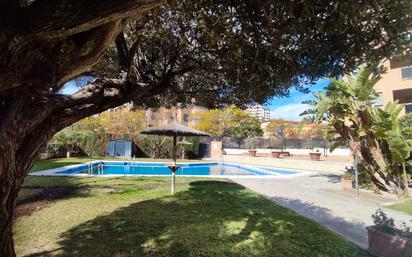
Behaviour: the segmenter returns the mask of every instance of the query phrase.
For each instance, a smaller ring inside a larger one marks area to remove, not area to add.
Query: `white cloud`
[[[271,109],[271,117],[274,119],[297,120],[300,120],[304,117],[300,116],[299,115],[303,112],[309,108],[309,106],[305,104],[300,103],[296,103],[294,104],[289,104],[285,105],[275,108]]]

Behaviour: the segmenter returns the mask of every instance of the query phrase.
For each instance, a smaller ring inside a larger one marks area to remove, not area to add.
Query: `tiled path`
[[[371,216],[378,208],[382,208],[389,216],[394,218],[398,225],[403,220],[411,225],[412,216],[385,208],[381,204],[395,201],[396,198],[388,196],[379,196],[372,194],[362,192],[359,199],[354,196],[353,192],[344,192],[341,187],[340,180],[341,171],[335,172],[334,165],[330,165],[329,172],[327,171],[329,164],[325,167],[323,166],[320,172],[289,178],[268,179],[262,178],[251,179],[237,178],[232,180],[269,198],[283,206],[293,210],[302,215],[318,222],[363,248],[367,248],[367,233],[365,227],[372,224]],[[255,160],[255,164],[263,164],[259,160]],[[294,163],[289,163],[291,169]],[[319,163],[313,163],[316,165],[322,165]],[[270,163],[263,163],[269,166]],[[310,165],[309,161],[306,166]],[[296,166],[292,168],[300,168]]]

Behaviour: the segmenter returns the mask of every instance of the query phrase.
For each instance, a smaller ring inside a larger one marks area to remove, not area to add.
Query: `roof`
[[[193,128],[192,128],[179,124],[175,121],[174,120],[171,124],[155,127],[153,127],[147,128],[140,132],[141,134],[156,135],[177,136],[206,136],[210,137],[210,135],[206,133]]]

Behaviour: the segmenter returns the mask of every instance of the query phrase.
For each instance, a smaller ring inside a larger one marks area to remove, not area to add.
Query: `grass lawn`
[[[71,194],[50,204],[46,207],[27,216],[20,216],[15,223],[15,239],[16,249],[19,256],[175,256],[183,257],[214,256],[260,256],[314,256],[319,257],[350,256],[370,256],[345,240],[314,222],[275,204],[271,201],[236,184],[221,180],[211,179],[177,178],[177,195],[173,197],[169,196],[169,178],[163,177],[154,178],[130,177],[111,178],[39,177],[27,177],[25,183],[27,188],[63,186],[77,188]]]
[[[56,168],[69,165],[84,163],[89,161],[98,160],[128,160],[130,161],[131,159],[112,158],[104,157],[95,158],[83,157],[75,157],[73,158],[61,158],[44,160],[40,160],[35,164],[31,170],[31,172],[39,171],[43,170]],[[137,158],[132,160],[135,160],[133,161],[155,162],[172,162],[172,160],[168,159],[161,159],[141,158]],[[178,162],[203,162],[203,160],[178,160]]]
[[[397,204],[389,206],[387,207],[398,211],[399,211],[407,213],[411,215],[412,215],[412,200],[409,200],[402,203]]]

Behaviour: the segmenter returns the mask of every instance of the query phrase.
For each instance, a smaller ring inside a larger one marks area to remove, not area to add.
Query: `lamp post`
[[[359,177],[358,168],[358,162],[356,153],[352,156],[354,157],[354,161],[355,175],[355,183],[356,197],[359,198],[359,182],[358,175]]]
[[[283,124],[279,124],[281,125],[277,128],[277,134],[281,140],[281,152],[283,152],[284,140],[284,129]]]

